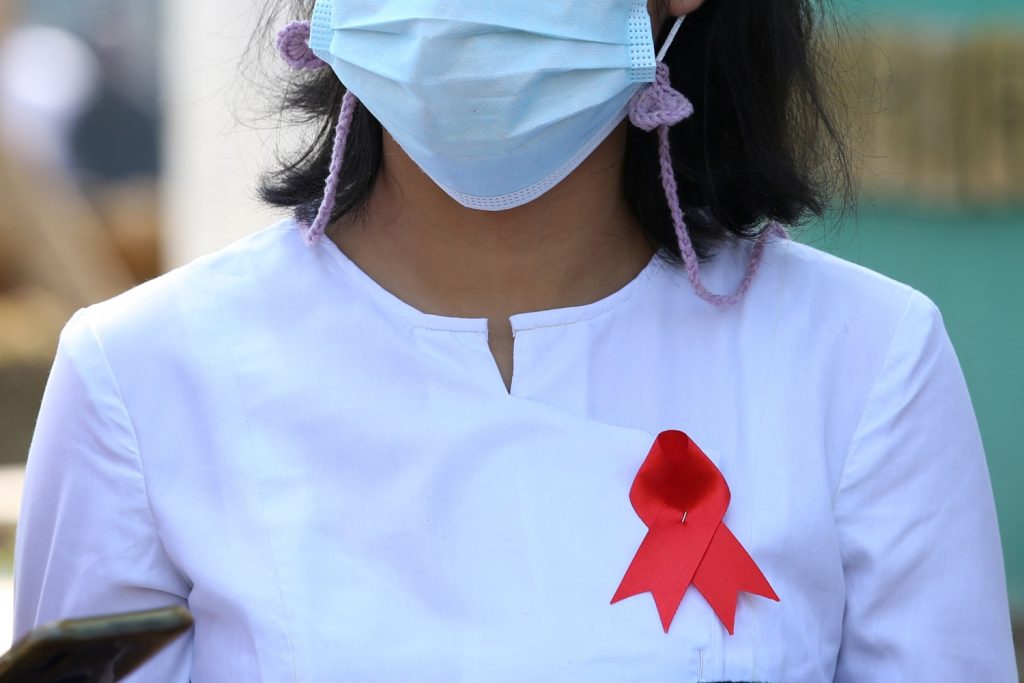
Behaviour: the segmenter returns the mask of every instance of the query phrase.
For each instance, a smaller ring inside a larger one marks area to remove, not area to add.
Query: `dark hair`
[[[827,0],[709,0],[689,17],[664,62],[671,68],[673,85],[694,103],[695,115],[672,129],[672,147],[681,200],[697,253],[706,258],[718,243],[733,236],[755,238],[773,221],[792,226],[823,215],[835,199],[844,208],[851,207],[855,192],[847,145],[837,121],[832,78],[818,31],[829,19]],[[322,199],[344,87],[330,69],[293,75],[285,81],[284,116],[315,131],[297,153],[279,159],[279,168],[262,176],[259,188],[261,199],[274,206],[290,208],[298,219],[312,221]],[[652,242],[678,256],[679,249],[659,178],[657,136],[629,126],[622,185],[628,202]],[[378,121],[360,104],[355,114],[332,222],[357,213],[366,203],[382,165],[382,129]],[[260,39],[287,18],[307,18],[311,13],[312,0],[275,0],[264,12]]]

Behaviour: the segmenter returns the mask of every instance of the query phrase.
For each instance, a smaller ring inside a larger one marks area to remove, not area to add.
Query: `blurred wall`
[[[260,3],[249,0],[172,0],[164,3],[164,43],[165,121],[163,195],[163,253],[165,266],[174,267],[214,250],[279,218],[260,206],[254,197],[256,179],[270,158],[264,134],[239,124],[260,96],[255,88],[250,88],[240,73],[240,61],[255,29],[255,13]]]
[[[58,332],[76,308],[116,295],[141,280],[155,276],[157,231],[155,177],[159,170],[157,147],[159,124],[155,0],[0,0],[0,373],[0,469],[23,463]],[[0,504],[0,576],[4,558],[4,505]],[[7,492],[0,489],[0,499],[9,500]]]

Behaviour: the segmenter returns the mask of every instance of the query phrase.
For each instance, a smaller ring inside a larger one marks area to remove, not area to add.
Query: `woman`
[[[844,154],[816,75],[812,6],[800,0],[608,0],[487,3],[465,0],[322,0],[280,35],[279,48],[299,74],[287,101],[321,128],[310,148],[265,182],[264,195],[296,216],[72,318],[63,333],[30,454],[25,509],[17,542],[17,632],[56,617],[183,604],[196,616],[196,632],[136,675],[134,680],[801,681],[1015,680],[1001,551],[984,453],[962,375],[935,306],[914,290],[785,239],[780,226],[820,212],[846,175]]]

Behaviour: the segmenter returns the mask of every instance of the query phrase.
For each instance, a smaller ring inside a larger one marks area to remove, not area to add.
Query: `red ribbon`
[[[685,434],[679,431],[666,431],[659,435],[636,476],[630,492],[630,503],[649,529],[610,603],[649,591],[653,597],[666,634],[684,595],[691,583],[700,591],[729,632],[733,634],[739,591],[747,592],[779,601],[778,597],[754,561],[723,522],[730,500],[730,491],[722,474],[702,450]]]

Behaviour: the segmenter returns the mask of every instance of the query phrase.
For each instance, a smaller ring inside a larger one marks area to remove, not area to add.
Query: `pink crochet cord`
[[[335,136],[333,151],[329,174],[325,186],[325,192],[316,217],[312,225],[306,228],[304,237],[307,245],[312,246],[317,245],[322,239],[331,219],[336,200],[341,171],[345,156],[349,134],[355,110],[359,102],[351,91],[347,91],[344,97]]]
[[[278,33],[276,44],[278,50],[285,62],[294,70],[316,70],[324,68],[329,65],[315,55],[309,44],[311,25],[310,21],[293,21],[286,26]]]
[[[350,131],[358,100],[349,90],[344,96],[335,135],[332,157],[328,176],[325,183],[325,191],[315,219],[311,225],[300,224],[306,244],[312,247],[320,243],[330,222],[335,204]],[[277,37],[277,48],[285,62],[294,70],[317,70],[325,68],[328,64],[315,55],[309,44],[311,25],[309,21],[293,21],[281,30]]]
[[[733,306],[743,298],[750,288],[762,261],[768,238],[772,236],[788,237],[786,230],[774,222],[756,242],[742,282],[735,293],[727,296],[711,293],[702,283],[699,270],[699,260],[692,243],[679,200],[678,185],[672,161],[670,141],[670,131],[672,126],[690,117],[694,110],[689,100],[671,86],[670,71],[667,65],[660,63],[657,68],[656,81],[636,94],[630,104],[630,121],[641,130],[650,131],[657,130],[662,184],[673,222],[680,250],[690,283],[697,295],[702,299],[721,309]]]

